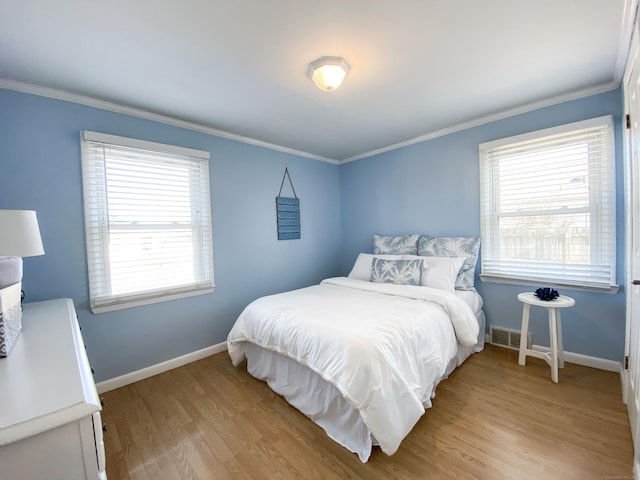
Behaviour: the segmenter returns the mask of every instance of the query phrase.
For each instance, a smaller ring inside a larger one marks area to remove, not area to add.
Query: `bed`
[[[238,318],[228,337],[228,351],[234,365],[239,366],[246,357],[249,374],[268,383],[271,388],[322,428],[330,438],[356,454],[363,463],[369,459],[374,444],[390,456],[431,404],[437,385],[470,355],[484,347],[485,319],[480,295],[472,288],[464,290],[453,288],[465,256],[458,260],[444,261],[442,256],[426,258],[410,253],[360,254],[349,276],[325,279],[320,284],[292,291],[260,298],[248,305]]]

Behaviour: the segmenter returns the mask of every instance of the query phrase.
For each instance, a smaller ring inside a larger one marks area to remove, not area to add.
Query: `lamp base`
[[[22,328],[21,284],[21,281],[5,288],[0,289],[0,357],[7,357],[9,354]]]

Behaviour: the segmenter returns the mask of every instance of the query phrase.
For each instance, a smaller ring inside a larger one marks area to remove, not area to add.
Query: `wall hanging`
[[[277,224],[277,228],[278,240],[283,240],[300,239],[300,202],[297,196],[287,167],[285,170],[278,195],[276,198]],[[293,192],[294,198],[281,196],[282,190],[286,177],[288,178]]]

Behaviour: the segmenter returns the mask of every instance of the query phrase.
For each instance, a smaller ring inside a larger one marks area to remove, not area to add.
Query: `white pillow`
[[[370,281],[373,258],[374,256],[385,260],[402,260],[404,256],[402,255],[377,255],[364,253],[360,253],[351,271],[348,276],[350,278],[368,281]],[[426,257],[411,256],[422,259]]]
[[[444,290],[451,292],[455,292],[455,284],[458,273],[467,257],[434,257],[407,255],[403,255],[403,259],[423,259],[423,269],[421,277],[421,285]]]

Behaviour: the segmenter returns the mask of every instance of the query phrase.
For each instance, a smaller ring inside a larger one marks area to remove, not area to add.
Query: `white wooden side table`
[[[523,303],[523,310],[521,332],[519,355],[519,365],[526,365],[526,356],[530,356],[540,358],[546,361],[551,367],[551,378],[554,383],[558,383],[558,368],[564,368],[564,358],[562,342],[562,333],[560,309],[573,306],[575,305],[575,300],[570,297],[562,295],[555,299],[550,301],[539,300],[532,291],[518,294],[518,300]],[[550,343],[550,352],[542,352],[527,348],[527,342],[530,313],[530,309],[532,305],[547,308],[549,321]]]

